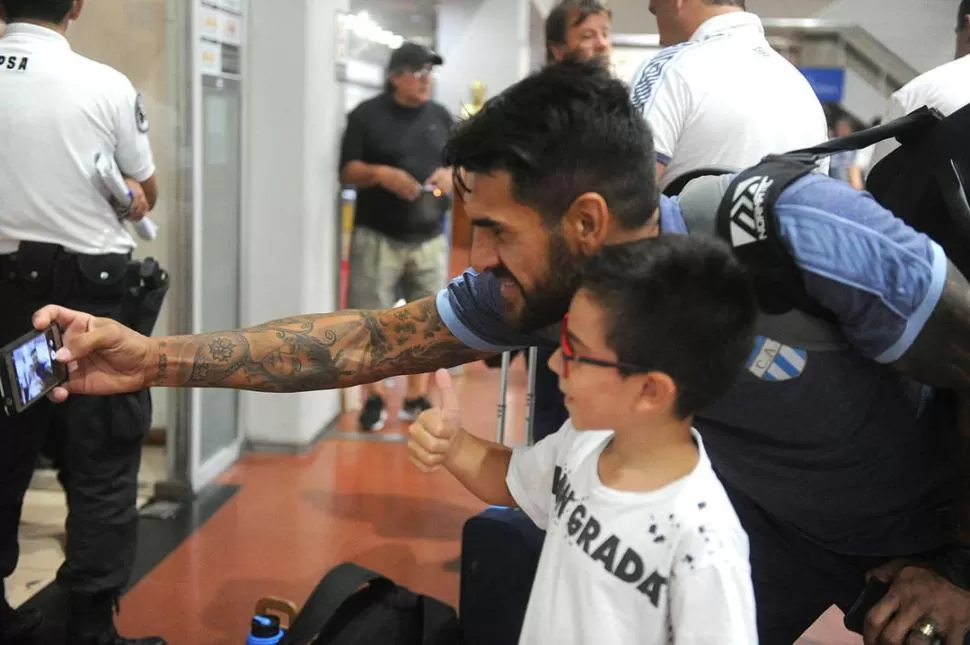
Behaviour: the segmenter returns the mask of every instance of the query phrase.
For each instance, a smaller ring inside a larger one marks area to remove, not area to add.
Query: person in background
[[[31,313],[40,301],[53,301],[125,323],[128,292],[124,278],[135,242],[118,217],[95,176],[95,153],[114,157],[134,198],[130,219],[140,220],[154,207],[158,192],[144,99],[121,72],[74,53],[66,37],[69,24],[81,16],[83,0],[0,0],[9,23],[0,45],[0,107],[0,346],[31,330]],[[117,634],[113,615],[131,575],[137,540],[138,516],[136,506],[142,443],[151,423],[151,395],[145,388],[125,395],[80,397],[64,408],[43,400],[17,416],[0,418],[0,579],[11,576],[19,559],[18,530],[23,499],[45,438],[67,498],[65,561],[57,572],[57,584],[68,593],[66,631],[53,640],[74,645],[163,645],[162,638],[127,639]],[[22,643],[38,632],[42,618],[35,609],[12,609],[4,599],[0,605],[0,643]]]
[[[340,163],[340,180],[357,188],[354,229],[349,259],[350,269],[347,302],[351,309],[376,309],[390,307],[398,300],[398,291],[408,303],[436,294],[447,281],[449,244],[443,232],[452,189],[452,171],[441,166],[441,155],[454,121],[445,107],[431,100],[433,68],[444,63],[439,55],[416,43],[405,42],[389,56],[385,92],[358,105],[349,115],[342,143]],[[384,384],[374,383],[358,421],[363,430],[374,431],[382,429],[388,416]],[[410,421],[429,406],[426,375],[410,375],[407,380],[407,390],[399,417]]]
[[[830,156],[829,176],[846,182],[858,191],[864,189],[864,168],[859,164],[866,159],[862,151],[850,150],[834,154]],[[834,121],[832,128],[832,138],[846,137],[855,131],[851,118],[845,115],[839,115]]]
[[[610,37],[612,25],[612,13],[604,2],[597,0],[565,0],[552,9],[546,20],[546,41],[547,63],[559,62],[568,55],[582,60],[599,59],[609,64],[612,54],[612,42]],[[548,366],[553,350],[545,347],[539,347],[536,352],[537,358],[534,387],[533,439],[537,441],[557,431],[567,419],[567,411],[563,404],[563,395],[559,388],[558,377]]]
[[[583,58],[597,57],[609,62],[612,52],[611,30],[612,26],[612,13],[605,2],[597,0],[563,0],[553,8],[547,16],[545,25],[547,62],[561,61],[567,54],[576,54]]]
[[[898,118],[924,106],[938,110],[943,116],[947,116],[970,103],[970,0],[961,0],[958,8],[955,32],[955,59],[928,71],[915,78],[892,95],[889,100],[883,118],[885,122]],[[898,143],[893,137],[877,144],[873,152],[870,168],[898,147]]]
[[[607,247],[587,265],[562,327],[560,345],[550,362],[565,395],[570,418],[558,431],[533,445],[514,449],[478,438],[462,429],[458,401],[445,370],[437,374],[443,405],[423,413],[410,428],[409,450],[413,464],[426,473],[444,467],[485,504],[520,507],[546,533],[519,641],[531,645],[755,645],[758,641],[748,539],[692,423],[693,414],[721,397],[734,381],[751,349],[756,310],[747,274],[725,243],[701,237],[666,236]]]
[[[679,193],[679,184],[695,173],[710,168],[733,171],[751,166],[767,155],[816,145],[827,140],[827,125],[823,109],[806,78],[768,43],[761,20],[745,10],[745,0],[650,0],[649,9],[656,16],[661,44],[666,47],[637,71],[630,95],[654,134],[657,156],[657,179],[662,190]],[[819,169],[828,170],[827,159]]]

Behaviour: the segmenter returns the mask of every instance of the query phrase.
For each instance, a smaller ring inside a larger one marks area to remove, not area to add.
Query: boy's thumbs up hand
[[[435,372],[435,381],[440,394],[440,406],[421,413],[410,427],[410,436],[408,444],[411,461],[420,470],[427,473],[437,471],[453,452],[457,444],[456,440],[461,433],[459,406],[457,396],[453,388],[450,373],[444,369]]]

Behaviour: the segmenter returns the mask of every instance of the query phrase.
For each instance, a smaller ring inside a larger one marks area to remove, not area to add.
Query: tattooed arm
[[[292,392],[340,388],[374,382],[391,376],[429,372],[485,358],[493,353],[472,349],[456,338],[443,323],[432,296],[400,308],[375,311],[350,311],[285,318],[243,330],[153,339],[157,356],[148,379],[150,385],[176,387],[216,387],[274,392]]]

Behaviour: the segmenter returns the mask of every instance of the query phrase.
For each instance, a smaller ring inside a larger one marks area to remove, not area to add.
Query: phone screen
[[[51,329],[41,333],[31,334],[9,349],[9,364],[12,368],[11,379],[18,408],[22,410],[45,395],[63,380],[64,368],[54,362],[54,356],[59,346],[59,339]]]

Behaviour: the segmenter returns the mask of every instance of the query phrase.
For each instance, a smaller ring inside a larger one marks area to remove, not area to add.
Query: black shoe
[[[380,430],[384,427],[387,417],[387,411],[383,398],[377,394],[373,394],[367,399],[359,418],[359,423],[362,430],[369,431],[376,431]]]
[[[0,606],[0,643],[7,645],[27,645],[34,642],[34,638],[43,623],[43,615],[39,610],[27,608],[13,609],[3,600]]]
[[[96,595],[80,594],[71,594],[69,601],[67,633],[67,642],[71,645],[168,645],[163,638],[155,636],[130,639],[119,635],[114,625],[113,614],[118,608],[117,596],[111,593],[101,593]]]
[[[404,421],[413,421],[424,411],[432,408],[430,401],[424,396],[405,400],[399,414],[399,418]]]

